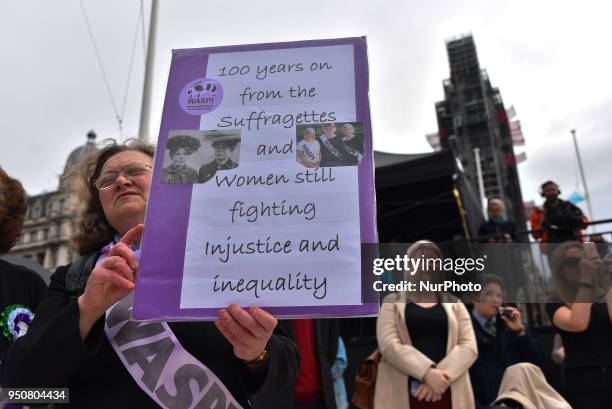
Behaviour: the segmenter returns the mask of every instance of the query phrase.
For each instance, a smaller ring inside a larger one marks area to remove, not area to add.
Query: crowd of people
[[[125,319],[131,306],[140,253],[140,240],[151,181],[154,147],[140,141],[109,144],[96,151],[82,163],[82,192],[84,207],[73,242],[80,255],[71,265],[57,268],[48,287],[33,271],[0,260],[0,386],[5,387],[67,387],[70,391],[69,408],[247,408],[346,409],[350,406],[343,375],[348,359],[337,319],[278,320],[263,308],[242,308],[232,304],[220,310],[216,322],[169,322],[138,324]],[[377,319],[377,340],[380,356],[371,409],[462,409],[500,407],[535,409],[545,408],[604,409],[612,400],[612,266],[608,254],[585,243],[581,231],[588,222],[578,207],[560,199],[558,186],[553,181],[542,184],[543,207],[536,209],[532,223],[534,237],[546,243],[556,292],[546,308],[561,340],[555,353],[564,368],[565,398],[549,384],[539,366],[545,358],[518,307],[504,303],[505,280],[491,273],[478,277],[482,289],[469,300],[441,292],[395,293],[384,298]],[[298,157],[305,166],[338,166],[361,160],[358,145],[350,147],[354,129],[349,123],[343,127],[344,137],[336,137],[334,124],[323,124],[323,133],[317,137],[314,128],[306,128]],[[0,169],[0,255],[9,251],[18,239],[26,208],[25,194],[20,183]],[[185,157],[199,149],[199,140],[175,137],[167,146],[173,163],[162,171],[167,183],[201,182],[219,169],[218,159],[226,159],[234,141],[215,146],[216,160],[198,170],[186,167]],[[510,243],[516,240],[516,226],[506,219],[503,201],[496,199],[489,202],[489,219],[480,232],[491,243]],[[423,240],[409,247],[406,254],[412,258],[444,258],[437,244]],[[441,280],[440,272],[423,270],[404,279]],[[144,333],[158,338],[147,346],[124,347]],[[162,362],[175,369],[161,372]]]

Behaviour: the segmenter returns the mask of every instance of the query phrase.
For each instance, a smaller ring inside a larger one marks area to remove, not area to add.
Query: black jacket
[[[19,339],[12,348],[2,370],[2,385],[9,387],[68,387],[70,391],[70,404],[65,407],[77,408],[134,409],[158,408],[157,404],[140,388],[123,365],[110,344],[104,332],[105,315],[94,325],[85,342],[81,340],[79,329],[79,310],[76,295],[66,290],[66,274],[69,267],[60,267],[51,278],[51,283],[38,309],[38,314],[26,336]],[[295,381],[298,368],[297,348],[281,329],[276,330],[269,343],[269,359],[267,367],[255,377],[234,354],[231,345],[216,328],[212,322],[175,322],[168,324],[183,347],[215,373],[240,404],[245,408],[250,408],[250,398],[256,391],[275,390],[284,388]]]
[[[0,259],[0,314],[8,307],[17,304],[22,305],[34,312],[39,304],[45,291],[46,285],[42,278],[35,272],[27,268],[9,263]],[[0,330],[0,362],[5,361],[12,341],[2,334]]]
[[[215,176],[216,172],[219,170],[229,170],[238,167],[238,164],[234,162],[229,158],[224,164],[218,165],[214,160],[208,163],[201,166],[198,172],[198,183],[205,183]]]
[[[547,230],[549,243],[561,243],[567,241],[581,241],[580,235],[576,230],[585,228],[585,218],[583,213],[580,208],[570,202],[559,199],[552,203],[546,201],[543,206],[544,208],[544,217],[541,225]]]
[[[339,326],[337,320],[331,319],[315,319],[314,324],[316,336],[317,355],[325,404],[327,409],[336,409],[335,395],[331,368],[335,361],[338,350]],[[292,383],[281,390],[280,389],[271,394],[265,391],[256,394],[254,401],[254,409],[293,409],[295,397],[295,378]],[[292,321],[282,321],[278,324],[290,334],[291,339],[295,340],[295,333]]]
[[[469,371],[477,408],[489,405],[496,399],[503,375],[507,367],[520,362],[529,362],[538,365],[538,355],[535,342],[527,332],[524,336],[519,336],[512,332],[500,318],[496,319],[497,333],[496,337],[492,337],[488,332],[484,330],[478,321],[474,318],[472,309],[470,312],[478,349],[478,358],[471,367]]]
[[[506,243],[506,235],[510,238],[513,243],[517,241],[515,233],[516,232],[516,228],[513,222],[509,221],[505,221],[500,223],[492,220],[486,220],[480,227],[478,232],[479,236],[493,236],[481,239],[482,243]]]

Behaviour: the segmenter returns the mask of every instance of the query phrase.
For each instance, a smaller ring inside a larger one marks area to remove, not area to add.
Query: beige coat
[[[379,366],[375,390],[374,409],[409,409],[408,378],[412,377],[422,381],[426,372],[434,362],[413,346],[405,322],[405,298],[398,294],[391,294],[383,303],[377,319],[377,336],[379,348],[383,356]],[[448,315],[448,330],[447,353],[444,359],[437,364],[437,368],[447,371],[452,377],[450,386],[453,409],[473,409],[475,404],[468,370],[477,357],[477,347],[470,316],[465,306],[459,302],[446,302],[441,304]]]
[[[530,363],[521,363],[510,366],[506,369],[500,387],[497,401],[505,399],[511,399],[519,403],[526,409],[571,409],[569,403],[555,390],[548,383],[541,369]]]

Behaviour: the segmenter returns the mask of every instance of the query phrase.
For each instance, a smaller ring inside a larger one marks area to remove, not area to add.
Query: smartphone
[[[413,397],[416,397],[416,393],[418,389],[421,385],[422,384],[420,381],[413,379],[410,384],[410,392]],[[434,397],[434,401],[442,400],[441,399],[441,395],[435,395]]]
[[[503,316],[512,320],[513,314],[512,310],[508,309],[505,308],[500,306],[497,310],[498,315]]]
[[[410,392],[412,396],[416,397],[416,393],[418,389],[421,385],[422,384],[420,381],[413,379],[411,381],[410,388]]]

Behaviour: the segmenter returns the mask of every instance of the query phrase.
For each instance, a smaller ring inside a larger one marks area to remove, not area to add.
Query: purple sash
[[[363,155],[358,151],[350,146],[349,146],[345,144],[344,147],[345,151],[351,155],[356,157],[359,163],[360,163],[363,158]],[[343,142],[347,142],[347,140],[343,138]]]
[[[324,134],[319,136],[320,139],[329,152],[339,160],[342,161],[342,156],[340,152],[331,143]]]
[[[237,402],[218,377],[208,368],[184,349],[166,322],[139,322],[130,320],[134,293],[131,293],[106,311],[105,333],[113,348],[130,374],[140,387],[144,391],[164,409],[242,409],[241,405]],[[99,263],[106,258],[113,242],[103,248],[97,262]],[[140,257],[140,250],[135,250],[136,256]]]
[[[317,159],[317,157],[308,145],[309,144],[305,143],[302,146],[303,150],[305,155],[311,163],[315,163],[318,162]]]
[[[319,137],[324,145],[330,152],[333,155],[338,159],[342,161],[344,160],[341,152],[334,146],[332,144],[324,134],[319,136]],[[342,149],[348,154],[357,158],[358,162],[361,162],[363,155],[355,149],[345,144],[345,140],[342,138]]]

